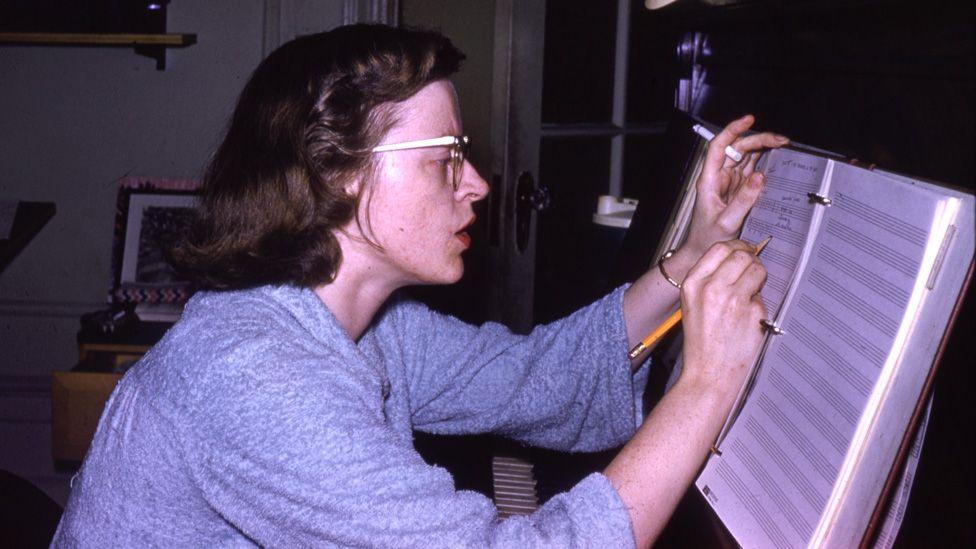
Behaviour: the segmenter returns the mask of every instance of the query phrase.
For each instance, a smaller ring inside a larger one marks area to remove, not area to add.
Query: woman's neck
[[[391,294],[395,288],[387,287],[363,277],[352,276],[348,269],[341,269],[335,280],[331,283],[316,287],[312,290],[328,308],[353,341],[357,341],[370,324],[376,313]]]
[[[342,262],[333,282],[316,287],[312,290],[328,308],[353,341],[357,341],[371,323],[375,315],[392,293],[402,285],[375,256],[375,249],[367,245],[349,238],[346,234],[339,232],[337,236],[342,250]]]

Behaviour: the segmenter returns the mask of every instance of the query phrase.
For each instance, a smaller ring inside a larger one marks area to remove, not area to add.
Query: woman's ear
[[[364,177],[361,173],[358,173],[350,178],[344,183],[343,188],[344,192],[349,196],[354,197],[358,196],[361,189],[364,183],[363,181]]]
[[[343,190],[352,201],[356,206],[349,223],[342,229],[346,234],[356,240],[363,239],[370,241],[369,205],[371,198],[371,189],[368,183],[369,171],[365,170],[358,173],[352,177],[343,184]]]

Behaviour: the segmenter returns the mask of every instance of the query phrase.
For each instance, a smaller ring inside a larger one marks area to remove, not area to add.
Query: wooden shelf
[[[122,34],[118,33],[106,34],[74,33],[14,32],[0,32],[0,44],[27,45],[102,46],[116,47],[133,46],[138,54],[145,55],[155,59],[159,70],[165,69],[166,49],[175,47],[180,48],[196,44],[196,34]]]

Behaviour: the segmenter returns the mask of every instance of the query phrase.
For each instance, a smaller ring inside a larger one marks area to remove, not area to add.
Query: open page
[[[769,151],[757,167],[764,173],[766,180],[761,195],[745,220],[740,238],[752,244],[756,244],[769,236],[773,237],[762,253],[762,260],[767,272],[767,279],[761,293],[769,318],[776,318],[787,291],[807,239],[812,216],[816,205],[809,202],[808,193],[819,191],[826,171],[827,159],[795,151],[778,149]]]
[[[899,475],[894,494],[889,503],[887,512],[879,530],[873,546],[874,549],[890,549],[894,544],[904,518],[916,472],[920,459],[922,447],[932,409],[932,395],[930,395],[923,415],[907,456],[904,466]]]
[[[872,410],[883,396],[885,379],[890,379],[925,287],[925,269],[930,268],[942,237],[932,227],[940,222],[945,201],[937,193],[900,184],[886,177],[846,165],[831,163],[829,188],[832,205],[826,208],[807,260],[781,316],[782,335],[774,336],[768,345],[752,391],[720,447],[721,455],[712,457],[696,483],[739,543],[746,547],[793,547],[809,545],[822,537],[825,517],[834,501],[843,494],[842,479],[856,463],[859,444],[865,444],[871,426]]]
[[[767,272],[767,279],[761,291],[761,297],[767,312],[766,318],[778,322],[778,316],[800,266],[809,252],[808,243],[820,217],[816,204],[809,199],[809,193],[823,192],[829,164],[827,159],[792,150],[774,149],[764,154],[757,164],[757,170],[764,173],[766,180],[762,192],[744,222],[740,238],[754,246],[768,237],[773,237],[762,252],[762,260]],[[763,357],[761,353],[752,367],[746,382],[740,390],[730,414],[722,428],[718,440],[723,440],[751,390],[755,371]]]

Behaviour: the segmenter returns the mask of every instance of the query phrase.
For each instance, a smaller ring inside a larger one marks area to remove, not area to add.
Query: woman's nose
[[[490,188],[487,182],[483,179],[475,168],[465,159],[462,174],[462,179],[457,192],[460,198],[469,198],[473,201],[477,201],[486,197],[489,192]]]

